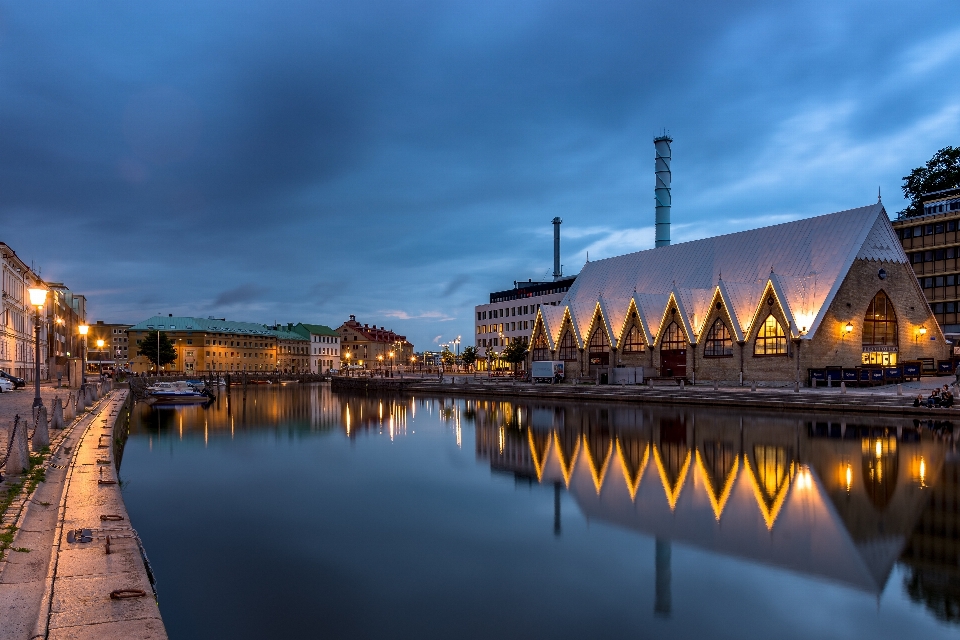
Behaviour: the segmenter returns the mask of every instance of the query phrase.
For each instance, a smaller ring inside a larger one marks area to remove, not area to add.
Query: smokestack
[[[559,217],[555,217],[552,221],[554,228],[554,264],[553,277],[554,281],[558,280],[562,277],[560,259],[560,226],[563,222]]]
[[[656,174],[656,183],[655,192],[656,206],[655,247],[670,246],[670,214],[672,201],[671,196],[671,144],[673,140],[665,134],[654,139],[656,154],[655,170]]]

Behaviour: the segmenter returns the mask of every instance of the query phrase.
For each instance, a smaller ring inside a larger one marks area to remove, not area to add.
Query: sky
[[[552,217],[561,216],[563,273],[575,275],[586,261],[654,247],[654,137],[667,130],[673,138],[672,242],[676,243],[872,204],[880,193],[890,216],[904,208],[901,179],[943,147],[960,145],[960,3],[937,1],[628,2],[418,1],[285,2],[140,0],[133,2],[0,2],[0,239],[50,279],[88,297],[88,320],[135,323],[159,312],[265,323],[307,322],[338,326],[349,316],[405,334],[420,351],[463,335],[463,345],[473,344],[473,307],[519,280],[547,280],[552,270]]]

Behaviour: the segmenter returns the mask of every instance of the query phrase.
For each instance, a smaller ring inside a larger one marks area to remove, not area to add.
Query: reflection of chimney
[[[654,611],[656,615],[669,618],[671,610],[671,542],[657,537],[656,546],[655,567],[656,571],[655,594],[655,604]]]
[[[561,510],[560,512],[561,497],[560,490],[562,485],[558,482],[554,482],[554,535],[559,537],[561,534]]]
[[[656,175],[655,198],[656,202],[655,233],[655,247],[670,246],[670,217],[672,201],[671,194],[671,166],[672,155],[671,148],[672,138],[665,134],[654,139],[656,154],[655,170]]]
[[[560,259],[560,226],[562,221],[559,217],[555,217],[552,221],[554,228],[554,264],[553,277],[554,281],[558,280],[562,277]]]

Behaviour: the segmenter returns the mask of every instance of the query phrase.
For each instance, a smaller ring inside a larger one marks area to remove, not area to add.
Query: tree
[[[463,364],[469,367],[474,365],[476,363],[478,356],[477,350],[475,346],[467,346],[463,351],[461,355],[461,360]]]
[[[947,146],[940,150],[923,166],[915,169],[907,176],[903,177],[903,184],[902,189],[905,197],[911,201],[907,208],[898,213],[902,217],[909,217],[923,215],[923,205],[922,196],[928,193],[960,187],[960,147]]]
[[[177,354],[173,343],[167,336],[165,332],[155,332],[146,335],[142,340],[137,355],[141,355],[147,357],[149,361],[159,368],[168,364],[174,363],[177,359]],[[159,358],[158,355],[158,343],[159,345]]]
[[[448,366],[452,366],[455,362],[455,355],[451,352],[447,346],[443,346],[441,354],[441,359],[444,365]]]
[[[500,355],[501,359],[515,366],[524,361],[528,352],[527,341],[520,339],[512,339],[509,344],[505,347]]]

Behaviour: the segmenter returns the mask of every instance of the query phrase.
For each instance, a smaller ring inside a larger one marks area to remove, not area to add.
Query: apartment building
[[[338,369],[340,365],[340,336],[336,331],[325,325],[299,323],[291,329],[309,340],[309,349],[310,369],[311,373],[325,373],[333,369]]]
[[[533,330],[537,310],[543,305],[558,305],[577,277],[573,276],[548,282],[514,282],[514,288],[491,293],[489,303],[475,306],[475,344],[479,356],[487,360],[492,353],[500,353],[503,347],[515,340],[528,340]],[[483,369],[487,367],[487,362],[478,362],[478,368]]]
[[[892,223],[908,256],[919,283],[944,334],[955,342],[960,338],[960,229],[960,187],[923,195],[924,215],[898,219]]]

